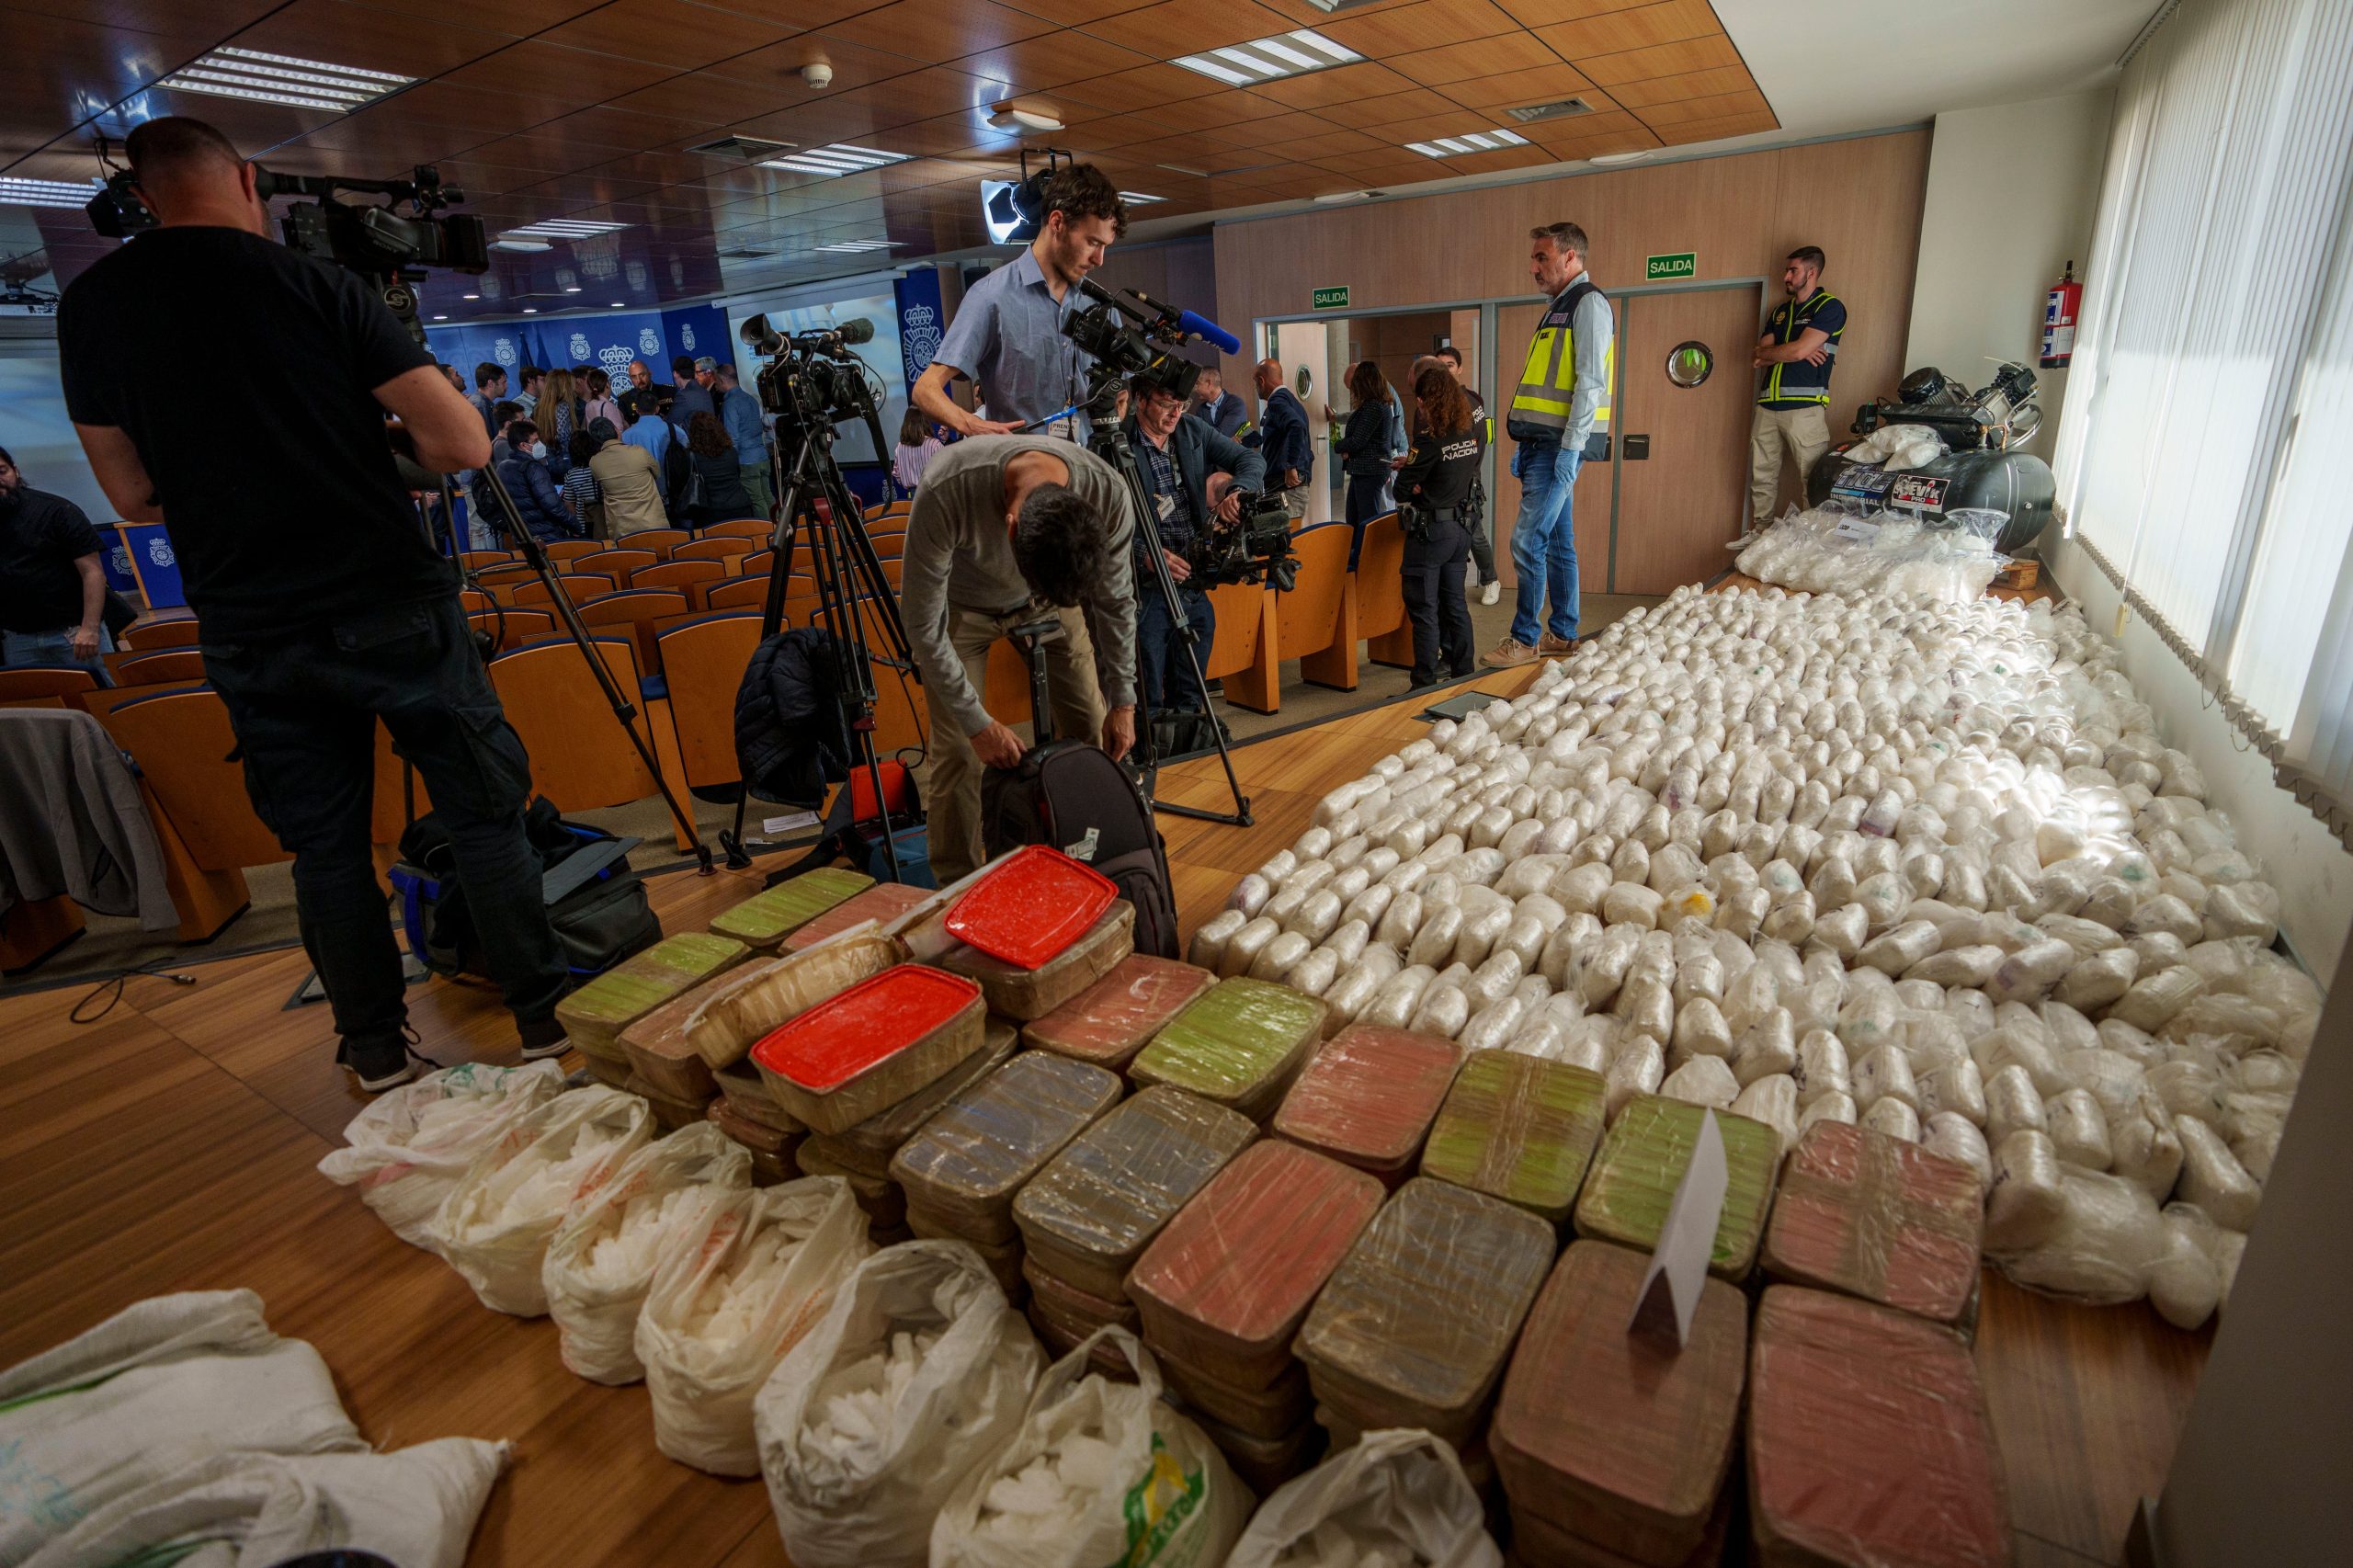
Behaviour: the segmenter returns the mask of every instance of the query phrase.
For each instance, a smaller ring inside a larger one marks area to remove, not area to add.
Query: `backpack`
[[[640,842],[563,820],[552,802],[536,796],[524,815],[525,833],[540,858],[548,915],[570,971],[582,979],[602,972],[662,938],[663,931],[650,906],[640,874],[631,871],[626,854]],[[489,975],[448,834],[434,812],[411,823],[399,842],[400,860],[390,872],[410,951],[431,971],[447,975]]]
[[[1046,844],[1090,865],[1108,880],[1135,908],[1134,951],[1172,959],[1179,957],[1177,922],[1164,842],[1155,828],[1149,803],[1133,777],[1096,745],[1075,741],[1052,743],[1028,750],[1014,769],[984,769],[982,785],[984,852],[992,858],[1026,844]]]
[[[894,759],[883,759],[876,763],[892,831],[887,848],[882,835],[883,809],[877,806],[872,780],[863,768],[851,768],[847,787],[837,790],[820,827],[820,837],[801,858],[765,879],[768,888],[840,858],[880,881],[896,881],[910,888],[935,889],[938,885],[928,859],[927,831],[919,791],[906,765]]]
[[[683,431],[674,428],[670,439],[665,446],[663,457],[663,488],[668,513],[675,517],[679,517],[693,501],[697,476]]]

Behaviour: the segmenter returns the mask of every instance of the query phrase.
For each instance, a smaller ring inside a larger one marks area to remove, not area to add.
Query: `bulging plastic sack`
[[[1161,1399],[1157,1364],[1131,1333],[1106,1326],[1049,1368],[1038,1382],[1018,1431],[1005,1449],[974,1470],[938,1515],[930,1535],[929,1568],[1207,1568],[1224,1562],[1250,1516],[1254,1498],[1197,1423]],[[1099,1342],[1115,1346],[1137,1374],[1133,1384],[1113,1381],[1088,1368]]]
[[[358,1188],[362,1199],[404,1241],[431,1252],[430,1222],[474,1158],[516,1122],[563,1092],[564,1074],[557,1062],[543,1060],[517,1068],[469,1063],[434,1072],[372,1100],[345,1129],[346,1145],[323,1157],[317,1168],[330,1180]]]
[[[1020,1430],[1044,1359],[1035,1339],[976,1253],[961,1242],[914,1241],[876,1252],[844,1280],[823,1321],[786,1355],[754,1403],[760,1467],[788,1553],[798,1568],[919,1568],[926,1562],[936,1518],[969,1475],[1007,1448]]]
[[[542,1273],[547,1246],[572,1204],[596,1191],[615,1168],[652,1137],[652,1109],[643,1098],[599,1085],[560,1095],[510,1127],[480,1153],[451,1191],[432,1224],[436,1247],[466,1279],[485,1307],[520,1316],[541,1316],[549,1310]]]
[[[841,1282],[871,1251],[863,1213],[843,1178],[816,1176],[765,1188],[733,1190],[708,1209],[703,1222],[676,1236],[658,1264],[637,1324],[635,1346],[651,1392],[656,1446],[671,1459],[721,1475],[753,1475],[761,1470],[754,1423],[755,1398],[780,1360],[826,1312]]]
[[[635,1381],[644,1374],[634,1346],[637,1321],[661,1256],[674,1238],[699,1226],[708,1207],[727,1191],[750,1187],[750,1154],[710,1122],[699,1122],[640,1149],[620,1166],[609,1180],[569,1213],[550,1244],[543,1267],[543,1283],[565,1366],[587,1381],[611,1385]]]
[[[1331,1568],[1376,1562],[1440,1568],[1500,1568],[1504,1557],[1486,1529],[1483,1506],[1467,1480],[1452,1447],[1423,1430],[1390,1429],[1367,1432],[1360,1440],[1276,1491],[1260,1508],[1226,1562],[1228,1568]]]
[[[2146,1293],[2149,1271],[2169,1256],[2171,1241],[2156,1203],[2143,1187],[2122,1177],[2059,1166],[2059,1212],[2040,1243],[2014,1249],[1995,1247],[1992,1225],[1987,1229],[1988,1255],[2015,1283],[2096,1305],[2134,1301]]]

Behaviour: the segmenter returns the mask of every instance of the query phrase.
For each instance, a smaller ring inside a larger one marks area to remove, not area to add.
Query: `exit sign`
[[[1312,309],[1324,310],[1346,308],[1349,301],[1349,290],[1347,285],[1313,288],[1312,291]]]
[[[1646,256],[1645,281],[1691,279],[1696,278],[1696,253],[1677,253]]]

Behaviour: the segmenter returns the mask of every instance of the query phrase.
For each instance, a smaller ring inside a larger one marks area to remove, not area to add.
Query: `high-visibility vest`
[[[1530,341],[1521,379],[1511,402],[1507,423],[1564,431],[1569,424],[1576,380],[1574,316],[1584,297],[1600,292],[1589,278],[1581,278],[1556,298]],[[1592,426],[1595,432],[1607,432],[1611,421],[1610,385],[1614,379],[1614,337],[1604,352],[1602,387]]]
[[[1828,403],[1828,385],[1844,329],[1843,306],[1837,326],[1825,329],[1824,358],[1819,367],[1803,361],[1773,362],[1755,400],[1761,405]],[[1769,317],[1766,335],[1778,346],[1787,346],[1815,324],[1815,318],[1826,306],[1841,303],[1826,290],[1818,288],[1805,301],[1788,301]]]

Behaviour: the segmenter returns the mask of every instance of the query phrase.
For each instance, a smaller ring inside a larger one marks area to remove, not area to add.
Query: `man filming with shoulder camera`
[[[929,712],[931,778],[929,858],[942,885],[977,869],[984,859],[981,819],[981,767],[1012,768],[1023,756],[1023,742],[983,704],[990,646],[1017,628],[1051,614],[1063,633],[1043,645],[1054,732],[1062,739],[1099,739],[1115,760],[1133,745],[1137,606],[1130,560],[1136,526],[1124,484],[1111,466],[1081,447],[1043,436],[983,436],[952,444],[932,459],[912,504],[904,551],[902,612]]]
[[[372,1092],[413,1077],[401,960],[369,850],[376,725],[380,717],[422,778],[452,843],[484,956],[517,1020],[525,1057],[556,1056],[567,1047],[552,1011],[571,980],[542,902],[541,864],[522,830],[530,775],[521,743],[504,717],[458,601],[458,574],[426,540],[386,435],[385,414],[397,415],[422,466],[444,473],[489,464],[492,446],[479,413],[358,276],[276,244],[253,166],[210,125],[168,117],[141,124],[125,143],[137,190],[160,224],[98,261],[66,290],[58,319],[65,403],[99,483],[124,519],[165,523],[199,627],[207,679],[228,709],[254,809],[292,855],[301,936],[331,1002],[343,1063]],[[196,400],[148,369],[159,351],[208,368],[208,396]]]
[[[1214,608],[1203,585],[1190,581],[1194,549],[1213,528],[1239,523],[1241,492],[1262,490],[1266,459],[1222,434],[1206,420],[1186,418],[1186,402],[1147,374],[1131,378],[1128,433],[1144,490],[1157,509],[1156,525],[1170,579],[1179,585],[1176,609],[1194,630],[1199,657],[1206,657],[1215,632]],[[1156,585],[1148,581],[1149,562],[1137,560],[1138,632],[1142,693],[1151,711],[1205,712],[1209,702],[1175,615]],[[1137,550],[1151,548],[1140,529]]]

